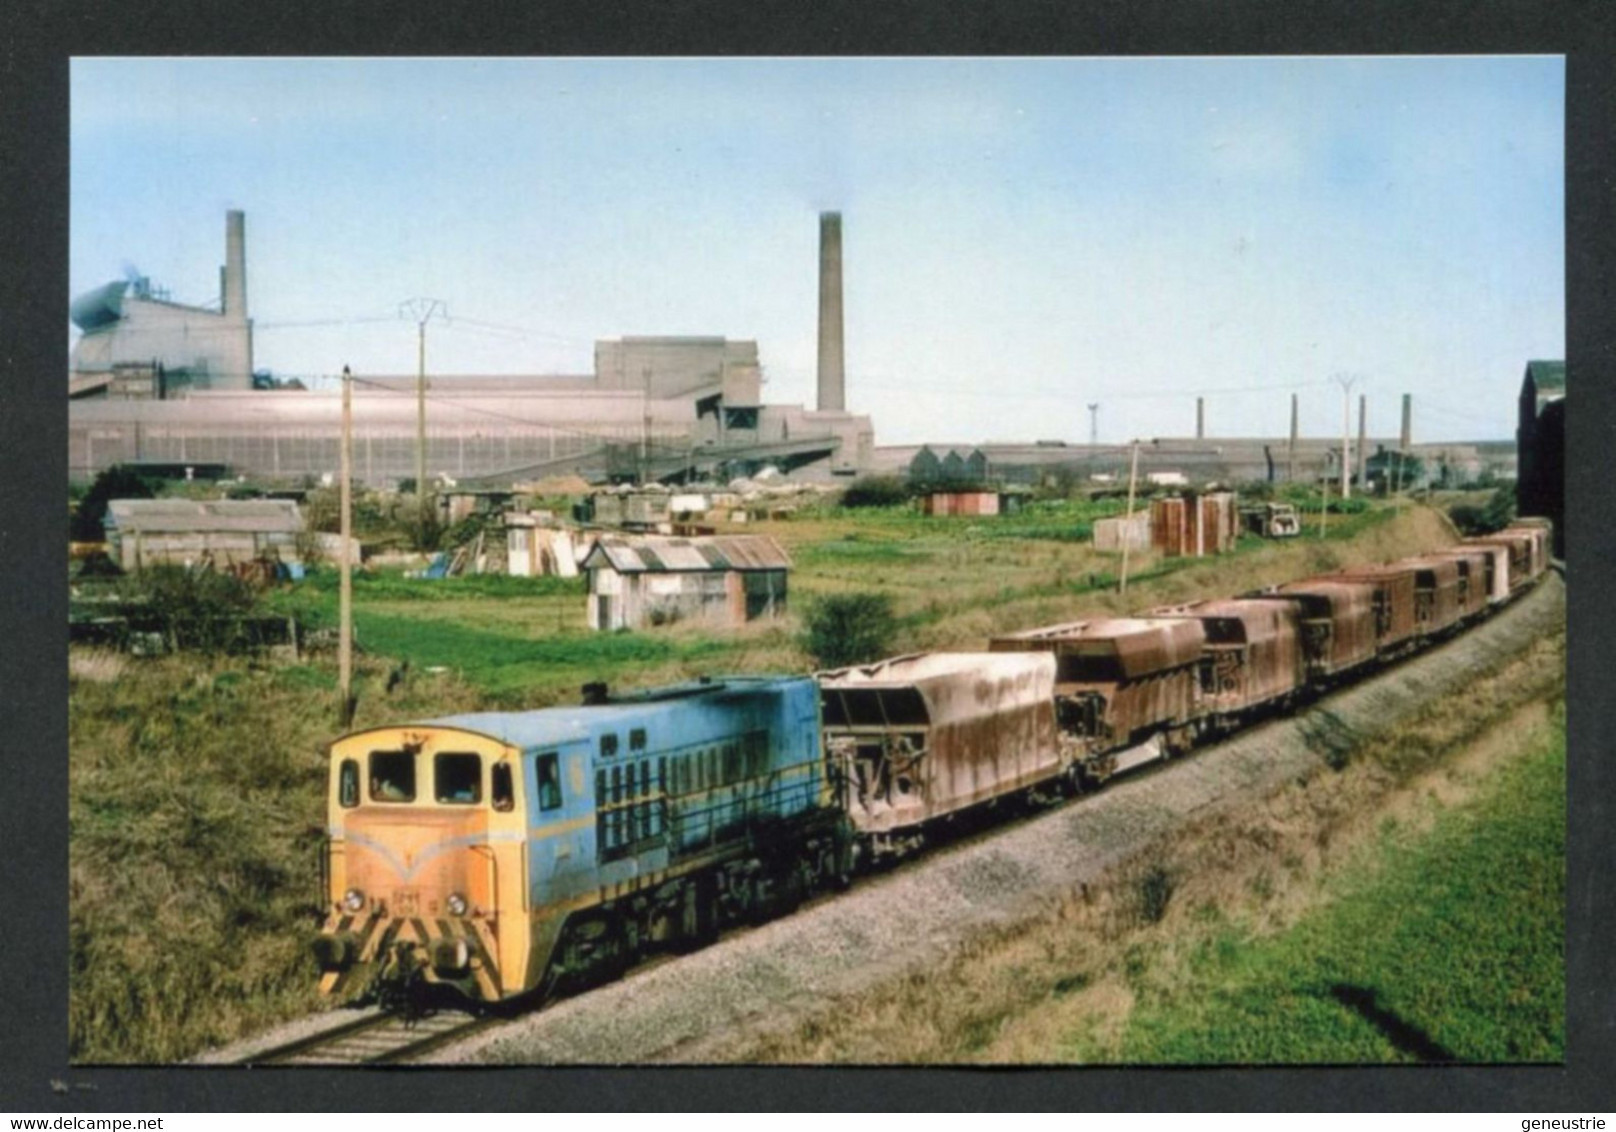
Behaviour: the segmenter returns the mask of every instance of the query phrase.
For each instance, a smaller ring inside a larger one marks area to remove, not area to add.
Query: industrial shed
[[[599,537],[582,564],[590,579],[588,615],[590,628],[608,630],[696,619],[730,626],[785,612],[790,559],[774,540],[763,536],[724,536],[691,538],[608,536]]]
[[[286,500],[199,501],[179,499],[111,500],[104,523],[111,557],[126,571],[162,564],[195,565],[207,560],[219,566],[252,561],[267,556],[290,562],[298,558],[296,543],[305,526],[297,503]]]
[[[1150,512],[1150,534],[1152,545],[1167,557],[1217,555],[1232,552],[1240,530],[1236,494],[1227,492],[1215,492],[1202,495],[1188,494],[1152,500]]]

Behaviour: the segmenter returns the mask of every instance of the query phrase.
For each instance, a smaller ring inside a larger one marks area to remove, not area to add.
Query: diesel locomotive
[[[1229,598],[1059,624],[993,638],[987,652],[920,654],[808,676],[715,678],[628,695],[589,685],[582,704],[523,712],[470,714],[364,730],[339,738],[330,747],[328,829],[322,867],[326,909],[315,947],[323,989],[332,994],[408,1001],[434,986],[488,1004],[612,976],[649,950],[699,947],[728,923],[766,919],[791,910],[811,891],[844,884],[863,865],[916,850],[943,823],[1001,800],[1079,790],[1296,704],[1460,629],[1520,594],[1547,571],[1550,531],[1530,522],[1416,558],[1335,572]]]

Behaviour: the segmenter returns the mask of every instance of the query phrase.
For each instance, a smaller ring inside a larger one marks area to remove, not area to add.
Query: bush
[[[858,508],[892,506],[906,502],[911,496],[910,486],[903,480],[892,476],[879,476],[860,479],[849,486],[841,497],[840,505],[845,508]]]
[[[1449,515],[1462,534],[1469,536],[1489,534],[1502,529],[1515,518],[1515,501],[1513,491],[1507,486],[1496,489],[1485,505],[1456,504],[1449,508]]]
[[[160,633],[171,646],[192,648],[211,653],[231,650],[243,641],[242,619],[257,612],[257,594],[248,584],[231,574],[205,569],[194,570],[172,565],[154,567],[124,581],[120,588],[120,602],[126,615]]]
[[[83,542],[102,542],[105,538],[103,523],[109,501],[121,499],[152,499],[155,495],[152,484],[132,470],[121,465],[115,465],[100,474],[84,494],[71,520],[70,529],[72,540]]]
[[[807,617],[807,631],[803,645],[820,668],[835,668],[874,661],[890,654],[898,626],[889,595],[877,593],[856,593],[824,597],[815,604]]]

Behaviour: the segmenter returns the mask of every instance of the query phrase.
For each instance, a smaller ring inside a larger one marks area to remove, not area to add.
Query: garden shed
[[[208,560],[220,567],[270,557],[289,562],[299,560],[297,541],[305,526],[297,504],[289,500],[242,500],[130,499],[110,501],[104,522],[110,556],[126,571],[162,564],[193,566]]]
[[[783,549],[770,537],[745,535],[679,538],[673,537],[604,535],[598,538],[582,565],[589,575],[588,621],[591,628],[606,630],[664,624],[680,620],[699,620],[726,626],[784,613],[791,562]]]

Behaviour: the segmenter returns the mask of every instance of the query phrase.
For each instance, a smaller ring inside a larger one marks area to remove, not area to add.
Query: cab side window
[[[513,777],[510,764],[506,762],[496,762],[491,769],[491,800],[493,808],[497,811],[510,811],[514,805]]]
[[[359,801],[359,763],[353,759],[344,759],[340,766],[338,795],[339,803],[343,808],[351,808],[357,806]]]
[[[562,795],[558,753],[547,753],[541,755],[537,761],[536,774],[540,811],[550,811],[560,808],[562,804]]]

